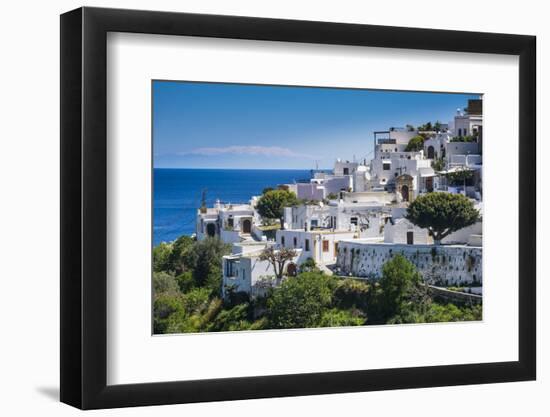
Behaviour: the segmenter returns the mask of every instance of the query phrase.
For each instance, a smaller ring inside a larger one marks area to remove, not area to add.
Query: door
[[[403,185],[401,189],[402,200],[408,202],[409,200],[409,188],[407,185]]]
[[[407,231],[407,243],[408,245],[412,245],[414,242],[414,235],[413,231]]]
[[[433,146],[429,146],[427,150],[427,158],[430,159],[434,159],[434,154],[435,154]]]
[[[289,263],[287,267],[287,275],[290,276],[296,276],[297,274],[297,267],[295,263]]]
[[[210,237],[214,237],[216,234],[216,225],[213,223],[208,223],[206,227],[207,235]]]
[[[251,232],[251,220],[249,219],[244,219],[242,223],[242,232],[246,234],[250,234]]]
[[[432,192],[433,190],[433,177],[427,177],[425,181],[426,186],[426,190],[429,192]]]

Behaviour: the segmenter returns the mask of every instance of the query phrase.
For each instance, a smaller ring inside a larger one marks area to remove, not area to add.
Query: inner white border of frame
[[[510,361],[518,360],[518,61],[516,56],[301,44],[291,43],[112,33],[108,37],[108,263],[108,384],[136,383],[280,374]],[[234,332],[191,335],[151,336],[151,83],[151,79],[160,79],[428,91],[484,93],[484,249],[483,257],[484,305],[483,322],[277,331]]]

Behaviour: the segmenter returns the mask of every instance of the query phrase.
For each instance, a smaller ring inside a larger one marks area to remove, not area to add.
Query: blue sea
[[[207,204],[210,208],[218,199],[225,203],[247,203],[252,196],[261,194],[262,190],[267,187],[274,187],[279,184],[292,183],[296,180],[309,179],[312,173],[308,170],[253,170],[231,169],[163,169],[155,168],[154,173],[154,199],[153,242],[155,246],[162,242],[172,241],[182,235],[190,235],[195,232],[196,211],[200,207],[202,190],[206,189]]]

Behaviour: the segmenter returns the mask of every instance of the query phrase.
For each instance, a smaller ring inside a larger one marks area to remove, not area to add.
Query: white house
[[[201,240],[207,237],[218,237],[226,243],[232,243],[250,239],[253,225],[257,220],[257,216],[252,205],[253,204],[224,204],[217,201],[213,208],[202,208],[197,211],[196,226],[196,232],[197,240]]]
[[[300,264],[310,258],[314,260],[316,264],[322,265],[333,264],[336,260],[338,248],[338,241],[345,239],[352,239],[360,237],[358,232],[343,230],[278,230],[276,234],[276,241],[279,247],[295,249],[299,250],[300,254],[297,263]]]
[[[398,219],[389,218],[384,227],[384,243],[403,244],[413,245],[416,244],[433,244],[433,240],[429,235],[428,230],[416,226],[406,219],[404,218],[396,218]]]
[[[393,152],[404,152],[410,140],[419,133],[415,130],[410,130],[403,128],[391,128],[386,131],[380,131],[374,132],[375,147],[374,150],[374,158],[378,159],[383,155]]]
[[[280,284],[275,278],[275,274],[272,266],[270,262],[260,260],[260,255],[265,248],[271,245],[275,245],[275,242],[260,242],[249,241],[245,242],[232,244],[232,254],[223,257],[222,264],[223,275],[222,288],[222,297],[227,297],[229,292],[245,292],[253,297],[263,295],[269,286],[275,286]],[[298,249],[296,258],[285,266],[285,272],[289,275],[293,275],[297,272],[298,259],[301,255]]]

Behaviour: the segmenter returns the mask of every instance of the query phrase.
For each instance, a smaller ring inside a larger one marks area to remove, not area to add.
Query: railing
[[[388,138],[390,139],[383,138],[379,138],[381,139],[377,139],[377,144],[381,145],[382,144],[396,144],[396,139],[394,139]]]

